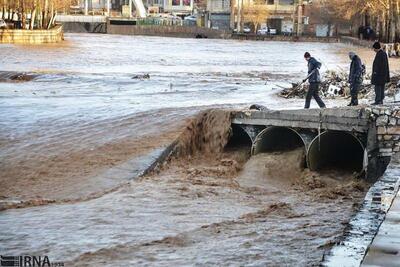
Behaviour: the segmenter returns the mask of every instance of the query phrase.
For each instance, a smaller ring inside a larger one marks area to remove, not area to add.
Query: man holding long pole
[[[305,59],[308,63],[308,74],[307,78],[303,80],[303,83],[307,81],[308,80],[310,85],[306,95],[305,105],[304,109],[308,109],[310,106],[311,99],[313,96],[320,108],[324,108],[326,107],[319,95],[319,86],[321,82],[321,80],[319,70],[320,69],[322,64],[315,59],[315,58],[311,56],[309,52],[306,52],[304,56]]]

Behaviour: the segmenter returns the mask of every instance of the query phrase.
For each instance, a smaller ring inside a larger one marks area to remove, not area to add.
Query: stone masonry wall
[[[373,123],[375,123],[377,131],[377,135],[379,150],[379,157],[389,157],[396,153],[400,151],[400,109],[391,107],[380,107],[378,108],[367,108],[366,111],[370,113],[371,119]]]
[[[61,25],[59,25],[49,30],[32,30],[10,29],[0,29],[0,43],[25,44],[34,44],[51,43],[55,43],[60,42],[64,39],[63,34],[63,29]]]
[[[206,28],[199,27],[173,26],[147,25],[114,25],[109,22],[107,24],[107,33],[110,34],[133,35],[163,36],[174,37],[191,38],[195,38],[197,34],[201,34],[209,38],[220,38],[225,39],[230,37],[230,34],[223,31]]]

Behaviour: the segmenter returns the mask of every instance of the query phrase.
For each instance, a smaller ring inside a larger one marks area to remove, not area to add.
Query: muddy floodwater
[[[275,266],[302,266],[319,265],[323,255],[342,234],[346,224],[356,212],[369,186],[354,178],[352,174],[336,172],[312,173],[304,169],[304,150],[300,149],[250,156],[250,148],[246,146],[225,146],[227,140],[218,140],[212,143],[211,151],[196,147],[169,161],[157,172],[132,180],[150,159],[177,138],[199,111],[213,107],[237,109],[256,103],[275,109],[301,108],[304,100],[276,98],[279,89],[302,79],[306,72],[304,52],[309,51],[323,62],[323,71],[348,68],[347,51],[356,50],[365,57],[370,66],[372,51],[339,44],[267,42],[76,34],[66,34],[66,41],[61,45],[31,46],[1,45],[0,50],[0,71],[24,72],[34,76],[32,80],[0,81],[0,255],[48,255],[51,260],[65,262],[66,266],[180,266],[184,265]],[[328,106],[347,105],[347,100],[326,100]],[[214,120],[226,126],[226,115]],[[205,125],[206,131],[217,128]]]

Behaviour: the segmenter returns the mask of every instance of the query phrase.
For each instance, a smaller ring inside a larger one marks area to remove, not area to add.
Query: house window
[[[180,0],[172,0],[172,6],[180,6],[181,4],[180,5]]]
[[[267,4],[270,5],[274,5],[274,0],[267,0]]]

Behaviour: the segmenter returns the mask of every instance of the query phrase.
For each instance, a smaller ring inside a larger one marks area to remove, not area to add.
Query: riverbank
[[[369,247],[361,266],[363,267],[384,266],[382,267],[398,266],[400,259],[400,237],[399,233],[400,225],[399,227],[400,213],[400,195],[399,186],[400,180],[398,168],[396,175],[398,180],[394,187],[395,187],[395,194],[392,201],[388,202],[388,210],[385,214],[385,219],[379,228],[379,230]],[[387,200],[383,198],[376,198],[376,202],[381,203],[382,207]]]
[[[16,44],[31,45],[49,43],[58,43],[64,40],[64,36],[63,29],[62,25],[58,25],[53,28],[48,30],[34,30],[12,29],[0,29],[0,44]]]
[[[106,30],[107,34],[131,35],[152,36],[168,37],[191,38],[202,38],[223,39],[227,39],[231,38],[231,34],[227,32],[219,30],[214,30],[209,28],[192,26],[194,27],[177,26],[173,25],[169,26],[145,25],[126,25],[114,24],[109,20],[107,24]]]
[[[312,42],[333,43],[338,43],[341,39],[337,37],[327,37],[305,36],[298,36],[276,35],[269,35],[249,34],[231,34],[231,39],[243,40],[264,41],[290,42]]]

